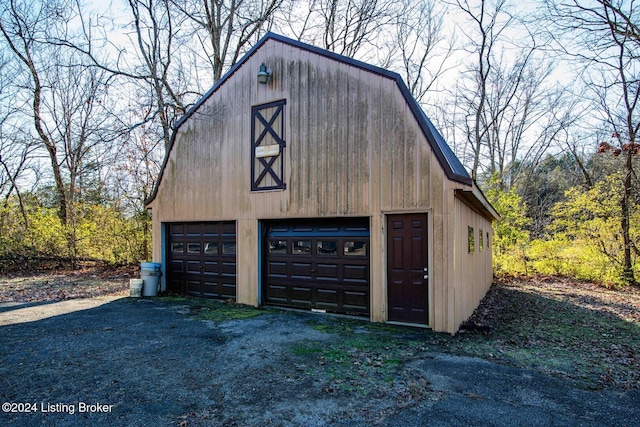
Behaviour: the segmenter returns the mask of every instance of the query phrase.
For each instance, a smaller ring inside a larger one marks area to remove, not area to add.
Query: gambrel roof
[[[243,58],[232,67],[176,124],[165,159],[153,192],[146,204],[151,203],[156,197],[158,186],[162,178],[168,157],[175,142],[176,136],[180,128],[213,94],[269,40],[274,40],[287,45],[316,54],[331,60],[340,62],[383,77],[394,81],[400,91],[446,175],[448,179],[470,187],[468,192],[475,198],[480,197],[475,205],[494,219],[498,219],[498,214],[486,200],[462,164],[442,136],[436,129],[412,95],[400,75],[394,72],[359,61],[304,43],[273,33],[267,33],[262,39],[245,54]]]

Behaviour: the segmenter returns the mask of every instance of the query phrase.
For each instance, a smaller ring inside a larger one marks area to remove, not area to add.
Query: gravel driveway
[[[436,349],[419,347],[420,330],[372,328],[367,324],[317,314],[264,310],[252,318],[219,321],[199,320],[196,306],[174,299],[95,298],[52,303],[0,303],[0,425],[7,426],[270,426],[459,426],[463,425],[502,426],[635,426],[640,424],[640,391],[587,390],[572,382],[534,372],[495,364],[479,359],[445,355]],[[353,340],[354,335],[362,344],[370,340],[382,345],[383,354],[367,352],[366,346],[356,346],[343,353],[325,350],[340,340]],[[403,342],[411,343],[411,352],[402,353]],[[389,343],[385,350],[395,358],[384,356],[384,341]],[[343,322],[349,322],[349,329],[340,329]]]

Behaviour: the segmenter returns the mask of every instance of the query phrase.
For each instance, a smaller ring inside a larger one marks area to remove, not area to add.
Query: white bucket
[[[135,298],[141,297],[142,287],[143,289],[144,280],[142,279],[130,279],[130,296],[133,297],[137,297]]]

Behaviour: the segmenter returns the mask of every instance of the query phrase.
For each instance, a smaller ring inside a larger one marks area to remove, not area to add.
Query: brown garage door
[[[263,300],[265,304],[296,308],[319,309],[337,313],[360,315],[369,315],[369,291],[369,220],[365,219],[304,220],[278,221],[265,223],[265,236],[263,286]]]
[[[224,299],[236,299],[236,228],[234,222],[191,222],[189,223],[176,223],[168,224],[168,230],[167,259],[169,267],[167,273],[167,290],[197,296]]]

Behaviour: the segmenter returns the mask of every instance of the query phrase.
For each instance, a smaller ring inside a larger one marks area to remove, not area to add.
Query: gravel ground
[[[0,425],[7,426],[232,426],[458,426],[462,425],[527,426],[635,426],[640,424],[640,390],[588,390],[577,383],[530,370],[500,365],[481,359],[443,354],[436,348],[418,346],[422,330],[371,328],[368,324],[318,314],[262,310],[251,318],[218,321],[206,320],[192,303],[170,298],[138,299],[101,296],[70,301],[0,302]],[[375,342],[381,352],[370,352],[361,343]],[[351,343],[349,348],[335,347],[342,341]],[[402,354],[404,343],[412,350]]]

